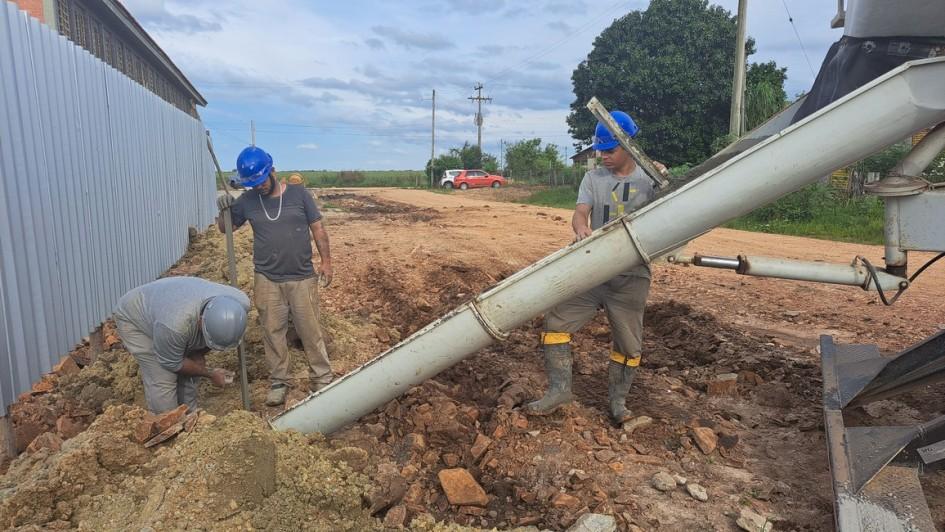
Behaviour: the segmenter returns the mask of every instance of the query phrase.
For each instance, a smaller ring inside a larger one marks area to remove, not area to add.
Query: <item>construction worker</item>
[[[119,301],[114,311],[114,317],[119,335],[125,347],[138,361],[148,409],[156,414],[171,410],[184,403],[192,411],[197,407],[197,389],[199,378],[208,378],[215,386],[222,387],[229,378],[229,371],[206,367],[205,354],[210,350],[225,350],[235,347],[240,341],[245,330],[250,301],[244,293],[234,288],[194,277],[169,277],[154,281],[130,290]]]
[[[545,415],[572,401],[572,354],[570,344],[572,335],[595,316],[599,309],[605,309],[612,330],[613,343],[608,372],[609,415],[615,423],[622,423],[632,417],[625,403],[635,372],[641,361],[641,345],[644,309],[650,285],[650,271],[648,266],[642,265],[631,269],[577,297],[558,305],[546,314],[541,338],[548,381],[548,389],[542,398],[526,405],[526,412],[537,415]],[[602,123],[597,124],[593,146],[599,152],[603,166],[587,172],[582,180],[572,221],[576,242],[590,236],[592,232],[610,221],[645,205],[654,198],[654,190],[650,180]],[[628,114],[615,110],[611,115],[624,132],[634,138],[639,129]],[[654,162],[661,171],[665,172],[663,165]]]
[[[318,278],[326,288],[331,282],[333,275],[328,235],[322,222],[322,216],[312,197],[298,178],[287,183],[277,182],[272,157],[262,149],[252,146],[241,151],[237,160],[237,169],[241,184],[249,189],[236,199],[224,193],[218,200],[219,210],[230,209],[234,228],[238,228],[248,221],[253,230],[254,286],[254,301],[262,328],[266,360],[270,373],[271,385],[266,400],[268,407],[284,404],[290,379],[287,334],[290,316],[306,353],[309,369],[309,390],[318,391],[332,381],[332,373],[319,322]],[[321,257],[317,270],[313,265],[312,238]],[[220,232],[224,231],[222,216],[217,219]]]

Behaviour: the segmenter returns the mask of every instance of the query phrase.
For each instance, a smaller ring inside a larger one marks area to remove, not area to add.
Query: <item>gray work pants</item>
[[[544,326],[545,333],[575,333],[596,315],[599,309],[603,308],[606,312],[612,330],[614,347],[610,357],[613,361],[634,366],[638,365],[641,354],[644,309],[650,286],[649,278],[626,272],[578,296],[556,306],[545,315]]]
[[[119,335],[124,346],[137,360],[144,387],[144,392],[149,411],[156,414],[172,410],[182,404],[186,404],[191,412],[197,408],[197,393],[199,377],[179,375],[162,367],[154,353],[150,336],[116,313],[115,320]]]
[[[326,384],[332,381],[332,375],[329,360],[319,321],[320,316],[317,279],[312,278],[296,281],[273,282],[264,275],[256,272],[254,279],[254,302],[259,314],[259,320],[263,330],[263,339],[266,361],[269,368],[271,381],[275,384],[287,384],[290,378],[289,371],[289,357],[286,337],[290,310],[295,328],[302,342],[305,351],[309,369],[309,378],[312,383]]]

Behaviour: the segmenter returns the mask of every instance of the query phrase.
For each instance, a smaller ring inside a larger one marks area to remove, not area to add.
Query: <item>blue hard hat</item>
[[[618,146],[619,142],[600,121],[595,129],[594,141],[592,147],[596,150],[603,151],[610,150]],[[611,111],[611,116],[620,127],[626,133],[632,138],[638,134],[639,128],[627,113],[620,111]]]
[[[255,146],[250,146],[241,151],[237,159],[237,170],[242,186],[250,188],[258,186],[267,180],[273,167],[273,161],[271,156],[264,150]]]

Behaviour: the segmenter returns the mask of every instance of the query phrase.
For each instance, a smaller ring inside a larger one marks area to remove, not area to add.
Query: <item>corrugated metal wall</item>
[[[183,255],[188,244],[188,226],[206,227],[216,214],[214,176],[202,124],[16,8],[14,4],[3,1],[0,10],[0,300],[0,416],[19,393],[25,391],[108,316],[120,296],[129,289],[156,278]]]

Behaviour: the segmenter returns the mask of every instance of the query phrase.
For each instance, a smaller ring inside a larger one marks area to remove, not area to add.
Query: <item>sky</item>
[[[436,155],[467,141],[476,143],[474,85],[483,83],[482,95],[493,99],[483,104],[483,149],[497,155],[500,143],[538,137],[574,154],[565,119],[574,98],[570,78],[574,68],[589,54],[594,39],[617,18],[630,11],[646,9],[648,0],[590,2],[582,0],[421,0],[340,2],[323,0],[185,0],[121,0],[130,11],[210,103],[199,111],[212,136],[223,167],[233,168],[238,152],[251,142],[250,123],[255,121],[257,145],[272,153],[278,170],[330,170],[423,169],[431,152],[431,90],[436,89]],[[748,59],[759,62],[771,60],[788,69],[786,88],[789,97],[809,89],[830,44],[840,37],[841,30],[829,28],[837,2],[822,0],[749,0],[747,33],[756,40],[757,52]],[[735,12],[738,0],[717,0],[710,2]]]

